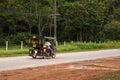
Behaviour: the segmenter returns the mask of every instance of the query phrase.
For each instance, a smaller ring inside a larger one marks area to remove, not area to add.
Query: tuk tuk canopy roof
[[[42,36],[30,36],[31,39],[53,39],[54,40],[56,38],[52,37]]]

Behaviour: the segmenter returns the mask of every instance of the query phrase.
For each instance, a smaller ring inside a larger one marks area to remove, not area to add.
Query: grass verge
[[[120,80],[120,71],[118,71],[116,72],[108,73],[104,75],[91,79],[88,80]]]
[[[93,42],[85,43],[76,43],[78,42],[72,43],[66,43],[66,45],[61,45],[57,46],[57,52],[71,52],[84,51],[96,50],[107,49],[113,49],[120,48],[120,42],[113,41],[111,42],[97,43],[91,43]]]
[[[120,40],[119,42],[113,41],[112,42],[98,43],[94,43],[90,42],[86,43],[80,43],[76,42],[72,43],[67,43],[64,45],[62,44],[57,46],[57,53],[68,52],[72,52],[87,51],[95,50],[108,49],[113,49],[120,48]],[[5,45],[4,47],[0,47],[0,57],[6,57],[17,56],[21,56],[28,55],[29,48],[28,47],[24,47],[23,51],[22,49],[21,51],[20,46],[15,46],[17,45],[13,46],[10,46],[8,51],[5,50]]]
[[[24,56],[28,55],[27,52],[28,54],[28,50],[26,49],[24,50],[7,50],[9,51],[0,50],[0,57],[7,57],[20,56]]]

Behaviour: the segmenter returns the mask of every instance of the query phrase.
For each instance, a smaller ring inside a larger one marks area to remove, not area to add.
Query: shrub
[[[5,45],[6,37],[6,35],[2,34],[0,36],[0,46],[1,46]]]
[[[16,44],[20,44],[22,40],[24,43],[27,43],[27,38],[28,40],[29,34],[28,33],[22,32],[23,33],[19,33],[12,35],[10,35],[9,39],[10,43]]]

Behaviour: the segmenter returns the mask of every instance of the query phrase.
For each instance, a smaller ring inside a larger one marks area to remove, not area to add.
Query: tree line
[[[120,0],[57,0],[57,35],[58,41],[65,41],[63,40],[69,41],[73,40],[74,41],[79,41],[84,42],[82,41],[89,42],[89,41],[96,42],[110,40],[120,40],[120,4]],[[3,44],[3,41],[7,40],[11,40],[15,43],[17,44],[19,41],[20,40],[26,41],[27,40],[29,35],[37,34],[39,35],[52,36],[54,35],[53,16],[54,15],[53,11],[54,7],[53,9],[54,0],[0,0],[0,44]]]

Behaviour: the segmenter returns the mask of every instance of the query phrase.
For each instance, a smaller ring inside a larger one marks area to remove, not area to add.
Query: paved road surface
[[[25,68],[30,67],[42,66],[56,64],[65,63],[79,61],[89,60],[93,60],[103,58],[111,57],[115,57],[119,56],[120,58],[120,49],[114,49],[110,50],[102,50],[96,51],[80,52],[69,53],[63,54],[57,54],[57,57],[54,59],[32,59],[30,56],[16,57],[0,58],[0,71],[12,70],[17,69]]]

